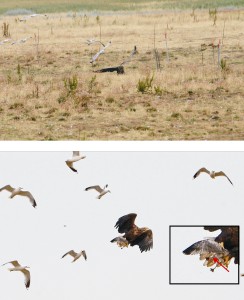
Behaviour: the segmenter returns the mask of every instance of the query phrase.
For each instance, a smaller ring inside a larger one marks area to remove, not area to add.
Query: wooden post
[[[168,63],[170,59],[169,56],[168,48],[167,41],[167,32],[165,32],[165,37],[166,47],[166,51],[167,61]]]
[[[218,49],[218,66],[220,66],[221,62],[221,55],[220,44],[220,40],[219,38]]]

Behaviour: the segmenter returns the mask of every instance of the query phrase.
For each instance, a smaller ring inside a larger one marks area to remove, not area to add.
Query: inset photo
[[[210,225],[186,226],[174,225],[169,228],[169,284],[239,284],[239,239],[240,233],[239,226],[235,225],[229,226],[225,225],[215,226]]]

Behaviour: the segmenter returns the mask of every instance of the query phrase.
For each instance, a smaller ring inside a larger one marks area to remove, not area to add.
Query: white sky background
[[[87,158],[74,164],[79,173],[75,174],[65,165],[65,160],[71,156],[72,152],[0,152],[0,162],[1,166],[0,185],[10,184],[14,187],[20,186],[32,193],[38,203],[35,210],[24,197],[9,198],[9,193],[5,191],[0,193],[0,231],[1,237],[0,264],[16,259],[22,264],[30,266],[31,276],[31,284],[29,290],[25,290],[23,274],[7,271],[8,265],[0,267],[0,298],[6,300],[18,299],[49,300],[85,299],[89,300],[132,299],[169,299],[194,299],[197,293],[198,300],[216,296],[223,299],[241,295],[241,286],[199,286],[169,285],[169,225],[243,225],[244,178],[242,168],[244,152],[84,152]],[[193,243],[211,234],[203,229],[197,238],[191,233],[186,232],[177,238],[178,248],[172,249],[172,257],[179,259],[182,275],[189,278],[203,276],[208,282],[222,280],[228,273],[231,277],[238,268],[231,261],[229,273],[219,268],[213,273],[199,261],[198,257],[182,255],[178,253]],[[119,217],[132,212],[137,213],[136,224],[142,227],[146,226],[152,229],[154,234],[154,248],[150,252],[140,253],[138,246],[122,250],[115,245],[110,243],[111,239],[119,235],[114,226]],[[205,174],[200,175],[196,180],[192,180],[193,174],[202,166],[218,171],[223,169],[233,182],[233,187],[224,176],[213,180]],[[88,186],[97,184],[103,186],[108,183],[111,192],[98,201],[96,191],[83,191]],[[82,248],[87,251],[88,261],[81,258],[76,263],[71,263],[72,257],[68,256],[62,259],[62,255],[72,249],[79,252]]]

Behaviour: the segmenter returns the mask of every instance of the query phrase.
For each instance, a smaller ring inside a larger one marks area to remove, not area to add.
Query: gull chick
[[[204,172],[205,173],[209,174],[212,179],[215,179],[215,177],[220,176],[225,176],[229,181],[232,185],[233,185],[233,184],[227,175],[222,171],[217,172],[213,171],[210,171],[203,167],[203,168],[200,169],[194,174],[193,179],[194,179],[200,175],[200,173]]]
[[[110,190],[106,190],[106,188],[109,186],[106,184],[103,189],[98,185],[94,186],[92,186],[88,187],[84,190],[87,191],[91,189],[95,189],[98,193],[99,191],[99,194],[97,198],[97,199],[101,199],[101,197],[105,195],[105,194],[109,192],[110,194],[111,192]]]
[[[28,197],[33,207],[35,208],[37,205],[35,200],[31,193],[28,191],[23,191],[21,187],[17,188],[13,188],[12,186],[8,185],[5,186],[0,189],[0,192],[4,190],[6,190],[10,192],[11,192],[11,194],[9,198],[12,198],[16,196],[16,195]]]
[[[82,255],[86,261],[87,260],[87,256],[85,251],[83,249],[81,252],[77,253],[75,251],[71,250],[69,251],[62,256],[62,258],[69,254],[70,255],[74,258],[72,262],[74,262],[80,258]]]
[[[13,260],[15,261],[11,261],[4,264],[2,266],[10,263],[15,267],[13,268],[9,268],[10,273],[12,271],[20,271],[24,274],[25,278],[25,285],[27,289],[29,288],[30,284],[30,272],[27,270],[26,269],[30,267],[26,266],[21,266],[18,262],[17,260]]]
[[[65,161],[67,165],[72,171],[77,172],[77,170],[73,167],[73,163],[85,158],[86,158],[86,156],[82,156],[79,151],[73,151],[73,157]]]

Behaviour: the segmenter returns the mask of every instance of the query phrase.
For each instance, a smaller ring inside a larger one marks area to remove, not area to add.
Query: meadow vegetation
[[[13,41],[27,37],[33,37],[24,43],[11,45],[11,41],[0,45],[0,140],[242,140],[244,136],[244,87],[243,83],[244,73],[243,37],[244,11],[240,9],[208,10],[191,9],[183,11],[167,11],[148,14],[132,13],[102,15],[70,13],[48,14],[48,18],[40,17],[29,19],[25,22],[19,22],[20,16],[2,15],[0,19],[1,25],[0,42],[6,38],[7,33]],[[128,57],[136,44],[138,52],[129,63],[124,65],[125,74],[121,75],[114,73],[94,73],[94,71],[106,67],[117,66]],[[86,40],[92,38],[99,39],[106,44],[111,39],[112,43],[93,65],[89,63],[91,58],[100,49],[100,45],[87,45]],[[160,70],[156,67],[155,48],[159,54]],[[17,1],[27,9],[34,9],[27,4],[31,1]],[[139,5],[147,5],[146,1],[133,1]],[[37,2],[53,4],[53,0]],[[152,6],[161,5],[158,1],[154,1]],[[130,2],[118,1],[118,5]],[[15,1],[9,0],[9,5]]]
[[[199,9],[204,8],[229,7],[243,7],[243,0],[132,0],[134,1],[126,0],[118,0],[114,1],[110,0],[71,0],[67,1],[61,0],[14,0],[1,0],[0,13],[5,13],[12,10],[25,9],[34,11],[40,13],[55,13],[59,12],[92,10],[95,11],[118,11],[120,10],[125,11],[138,10],[173,9]]]

